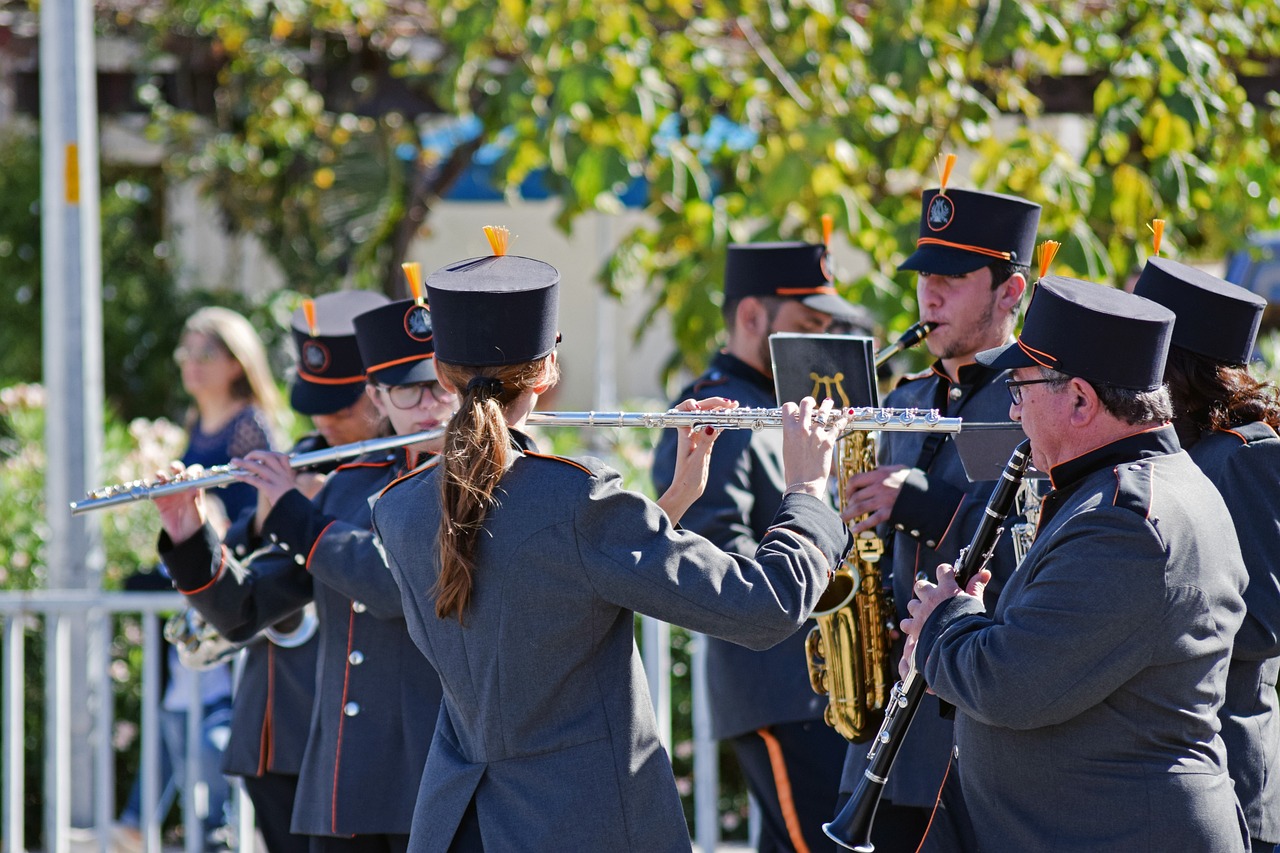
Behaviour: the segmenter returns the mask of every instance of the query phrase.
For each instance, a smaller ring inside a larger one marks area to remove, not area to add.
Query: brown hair
[[[460,392],[460,404],[446,428],[439,475],[441,515],[438,537],[440,572],[431,594],[436,597],[435,612],[440,619],[455,614],[461,623],[472,592],[475,550],[487,513],[496,502],[493,496],[510,460],[511,440],[505,412],[506,408],[539,385],[552,384],[559,378],[556,362],[548,356],[534,361],[494,367],[470,367],[436,361],[437,373]]]
[[[1205,431],[1224,429],[1261,420],[1280,431],[1280,391],[1273,384],[1259,380],[1250,375],[1246,366],[1226,364],[1173,345],[1170,350],[1164,378],[1172,395],[1175,422],[1179,427],[1179,436],[1187,446],[1192,443]]]

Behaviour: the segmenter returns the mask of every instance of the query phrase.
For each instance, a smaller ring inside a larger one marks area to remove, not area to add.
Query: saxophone
[[[879,729],[896,675],[892,659],[889,629],[894,616],[894,603],[883,585],[879,563],[884,553],[884,543],[872,529],[861,533],[839,569],[835,572],[813,613],[816,624],[806,637],[806,656],[811,685],[816,694],[829,696],[824,720],[847,740],[858,743]],[[874,433],[853,432],[839,439],[837,473],[840,501],[843,509],[846,483],[853,475],[876,468],[877,440]],[[922,341],[935,328],[933,323],[919,323],[874,357],[877,369],[893,355]]]

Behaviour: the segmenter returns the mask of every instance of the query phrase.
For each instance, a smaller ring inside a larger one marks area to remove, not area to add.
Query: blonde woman
[[[263,344],[247,319],[230,309],[208,306],[197,311],[186,322],[174,358],[180,369],[183,386],[193,402],[185,421],[190,443],[181,460],[186,467],[220,465],[255,450],[273,450],[286,412],[270,373]],[[253,487],[238,483],[210,491],[210,496],[218,498],[227,520],[234,520],[243,509],[256,503]]]

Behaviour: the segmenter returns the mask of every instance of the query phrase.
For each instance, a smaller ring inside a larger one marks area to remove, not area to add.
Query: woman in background
[[[255,450],[269,450],[280,445],[275,438],[286,417],[282,400],[270,373],[264,346],[250,323],[241,315],[223,307],[205,307],[187,319],[174,358],[181,371],[182,385],[193,401],[185,422],[190,442],[181,460],[186,467],[220,465]],[[245,484],[232,484],[209,492],[220,502],[226,522],[234,521],[243,509],[255,503],[255,490]]]

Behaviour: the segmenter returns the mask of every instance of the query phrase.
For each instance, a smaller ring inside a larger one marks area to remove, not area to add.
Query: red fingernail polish
[[[709,436],[713,435],[715,431],[714,427],[710,426],[706,426],[704,429],[705,434]]]

